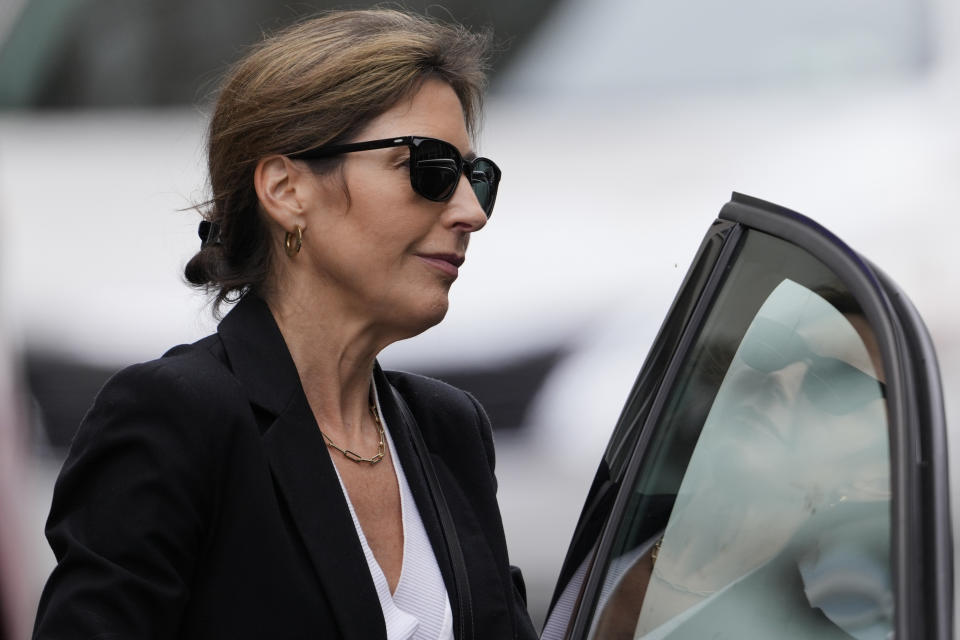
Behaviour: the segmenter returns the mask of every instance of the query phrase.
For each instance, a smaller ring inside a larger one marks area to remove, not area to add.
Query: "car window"
[[[672,387],[618,523],[609,552],[595,562],[602,575],[592,606],[588,638],[736,637],[820,638],[886,638],[893,628],[893,602],[890,566],[890,477],[888,432],[882,365],[873,332],[856,300],[829,269],[797,246],[756,231],[746,231],[738,256]]]

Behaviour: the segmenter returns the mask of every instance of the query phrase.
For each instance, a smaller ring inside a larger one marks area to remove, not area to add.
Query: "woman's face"
[[[446,202],[432,202],[414,192],[410,183],[407,146],[348,153],[343,156],[342,185],[337,174],[315,177],[304,203],[304,233],[302,251],[293,259],[306,269],[309,284],[327,307],[334,304],[347,321],[354,320],[384,329],[395,339],[417,334],[442,320],[448,308],[448,292],[465,257],[470,234],[482,228],[487,218],[466,178],[462,176],[454,195]],[[373,120],[354,138],[355,142],[412,135],[437,138],[452,143],[466,159],[473,155],[460,101],[449,84],[430,78],[414,94]]]

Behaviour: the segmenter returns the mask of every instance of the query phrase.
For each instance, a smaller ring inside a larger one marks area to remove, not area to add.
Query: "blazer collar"
[[[295,394],[302,392],[299,376],[283,337],[266,303],[260,297],[247,293],[221,321],[217,330],[225,348],[231,369],[244,388],[252,402],[276,415],[288,405]]]

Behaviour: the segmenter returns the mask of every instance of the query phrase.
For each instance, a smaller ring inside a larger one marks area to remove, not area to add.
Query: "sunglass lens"
[[[469,178],[474,192],[481,206],[489,217],[491,215],[493,206],[495,200],[499,177],[497,169],[493,162],[485,158],[477,158],[473,163],[471,174]]]
[[[424,140],[412,150],[411,167],[411,180],[414,190],[425,198],[436,201],[443,201],[451,196],[457,185],[460,172],[459,155],[454,147],[441,141],[431,140]]]

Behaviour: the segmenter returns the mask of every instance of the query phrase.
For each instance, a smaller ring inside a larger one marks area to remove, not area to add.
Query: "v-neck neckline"
[[[378,576],[382,578],[387,587],[387,591],[392,602],[403,582],[409,556],[408,525],[408,513],[409,507],[405,493],[411,492],[408,486],[404,492],[402,465],[396,454],[396,449],[389,428],[384,419],[376,384],[372,384],[375,405],[378,413],[381,417],[381,422],[385,435],[385,444],[389,451],[389,458],[393,463],[394,476],[401,504],[401,526],[403,538],[401,565],[401,571],[395,589],[391,592],[389,588],[389,583],[380,564],[374,555],[358,518],[348,491],[337,468],[333,465],[353,522],[376,585]]]

